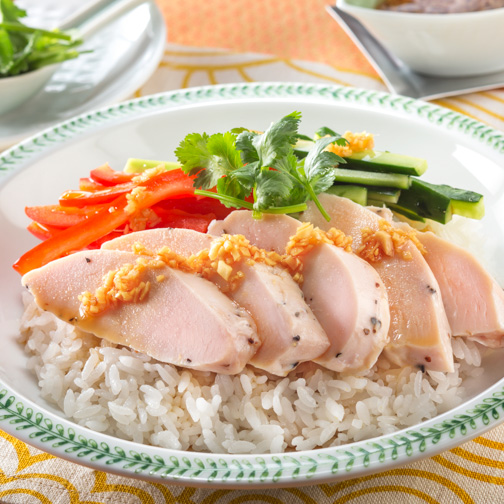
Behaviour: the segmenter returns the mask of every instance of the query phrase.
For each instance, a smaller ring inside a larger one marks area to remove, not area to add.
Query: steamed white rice
[[[456,363],[454,373],[426,372],[411,367],[395,368],[382,357],[366,376],[345,376],[311,365],[292,373],[286,378],[271,377],[248,366],[240,375],[229,376],[193,371],[166,364],[124,347],[114,345],[78,330],[37,307],[30,294],[24,293],[25,310],[21,323],[22,340],[29,355],[28,366],[37,376],[43,398],[59,407],[69,419],[90,429],[137,442],[175,449],[220,453],[271,453],[335,446],[393,432],[431,418],[460,404],[464,397],[464,379],[482,374],[480,351],[475,343],[453,338],[453,349]]]

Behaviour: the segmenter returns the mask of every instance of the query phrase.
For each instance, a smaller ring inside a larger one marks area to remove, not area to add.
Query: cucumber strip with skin
[[[331,194],[338,196],[347,198],[363,206],[367,205],[368,193],[367,187],[362,186],[338,184],[340,185],[334,185],[325,191],[326,193]]]
[[[425,219],[414,212],[397,204],[391,203],[387,203],[386,205],[389,209],[406,217],[411,220],[421,222],[425,222]],[[368,199],[368,205],[370,206],[383,207],[384,202],[372,199]]]
[[[168,171],[180,168],[180,163],[176,162],[169,162],[153,160],[149,160],[133,158],[129,158],[127,161],[123,171],[127,173],[141,173],[149,169],[155,168],[160,165],[164,165],[165,169]]]
[[[444,185],[439,185],[433,184],[413,178],[411,188],[407,191],[402,192],[398,202],[401,207],[408,209],[422,216],[444,224],[450,221],[454,213],[466,217],[476,219],[481,219],[484,214],[484,210],[483,195],[474,192],[463,190]]]
[[[347,168],[384,173],[394,173],[420,176],[427,170],[427,160],[406,155],[394,153],[386,151],[386,152],[369,149],[345,157]]]
[[[446,185],[436,185],[421,181],[424,186],[436,191],[441,194],[449,198],[453,214],[475,219],[479,219],[483,218],[485,212],[484,207],[484,200],[483,195],[472,191],[456,188]]]
[[[445,224],[451,220],[452,216],[452,211],[450,203],[450,198],[428,187],[424,182],[417,179],[413,179],[411,188],[407,191],[402,192],[398,202],[400,206],[415,213],[420,216]]]
[[[408,189],[411,185],[411,181],[408,175],[389,173],[380,173],[356,170],[336,168],[334,171],[336,176],[335,178],[336,182],[343,182],[370,186],[389,187],[404,189]]]
[[[401,189],[391,188],[387,188],[367,187],[368,194],[368,198],[388,204],[389,203],[397,203],[401,193]]]

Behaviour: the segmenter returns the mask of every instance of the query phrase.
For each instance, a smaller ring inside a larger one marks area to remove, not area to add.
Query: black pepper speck
[[[380,320],[379,320],[375,317],[371,317],[371,323],[376,329],[376,327],[380,328],[382,324]]]

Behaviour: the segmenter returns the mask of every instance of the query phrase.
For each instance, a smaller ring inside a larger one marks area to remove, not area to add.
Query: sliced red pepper
[[[45,227],[36,222],[31,222],[27,227],[28,231],[37,238],[43,241],[53,237],[61,230],[54,228],[49,226]]]
[[[86,248],[89,249],[99,249],[103,243],[116,238],[124,235],[124,231],[119,230],[115,230],[108,234],[89,244]]]
[[[176,209],[165,209],[155,204],[152,209],[162,221],[154,227],[161,228],[159,227],[181,228],[190,229],[201,232],[206,233],[210,222],[216,218],[215,214],[211,213],[207,214],[200,214],[184,212],[184,211]]]
[[[85,177],[86,178],[80,178],[79,181],[79,190],[81,191],[85,191],[92,192],[100,190],[108,189],[108,186],[98,183],[93,180],[89,178]]]
[[[129,192],[138,184],[129,183],[119,185],[102,190],[98,190],[93,192],[77,190],[69,190],[64,192],[59,199],[60,206],[81,207],[99,205],[111,202],[119,196]]]
[[[107,186],[112,186],[126,183],[131,182],[132,178],[139,174],[131,174],[119,171],[113,170],[107,163],[97,168],[91,170],[90,175],[91,179],[98,183]]]
[[[132,215],[125,210],[128,202],[125,194],[121,194],[109,205],[85,221],[63,230],[56,235],[37,245],[17,260],[13,267],[22,275],[33,269],[43,266],[53,260],[63,256],[72,251],[81,249],[110,233],[129,220]],[[164,199],[172,197],[192,194],[194,190],[192,179],[179,170],[164,172],[138,185],[146,188],[145,197],[137,203],[136,210],[140,211],[151,206]]]
[[[216,199],[205,197],[201,197],[201,199],[197,199],[197,197],[190,197],[188,198],[182,198],[166,200],[159,202],[156,206],[167,210],[176,209],[190,213],[205,214],[213,213],[218,220],[223,219],[236,208],[228,208],[226,207]]]
[[[84,207],[86,208],[67,207],[63,207],[59,205],[47,205],[43,206],[25,207],[25,214],[34,221],[43,226],[51,226],[57,228],[66,228],[86,220],[91,216],[103,209],[103,205]]]

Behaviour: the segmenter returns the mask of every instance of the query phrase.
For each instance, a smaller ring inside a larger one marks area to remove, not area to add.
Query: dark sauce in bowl
[[[440,14],[459,13],[480,11],[494,9],[504,7],[504,0],[385,0],[376,7],[380,10],[388,10],[402,12]]]

